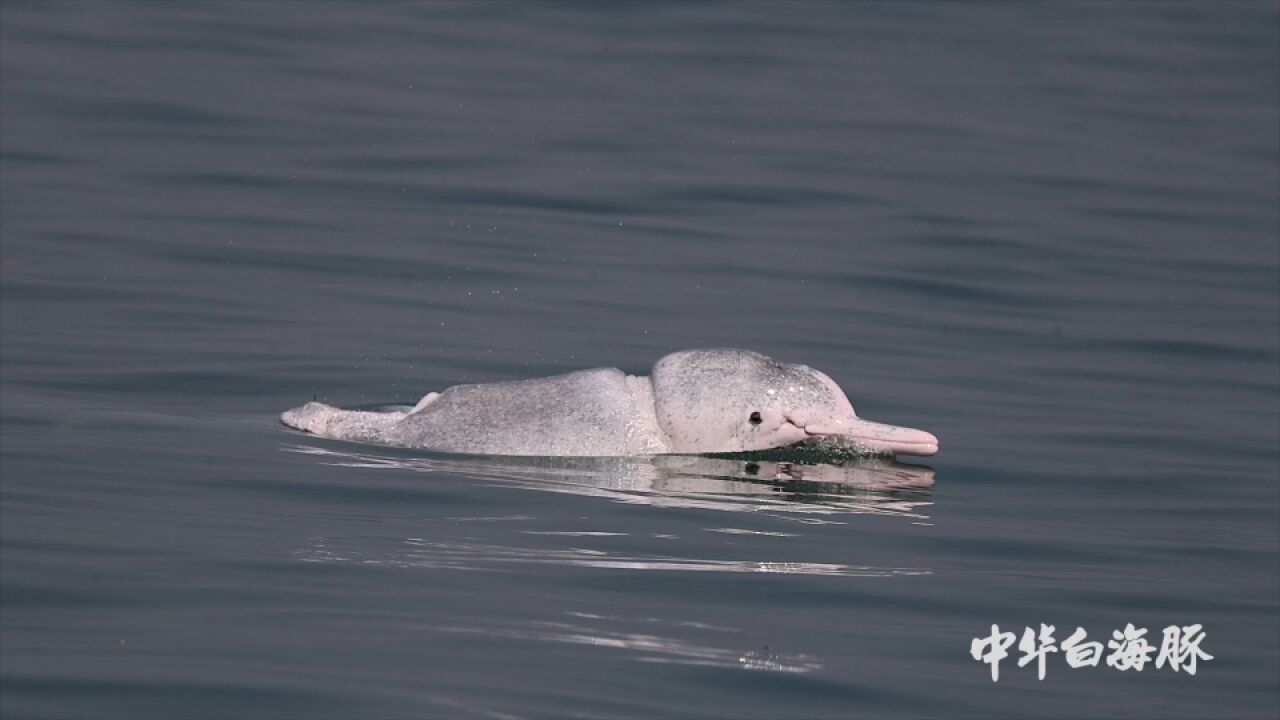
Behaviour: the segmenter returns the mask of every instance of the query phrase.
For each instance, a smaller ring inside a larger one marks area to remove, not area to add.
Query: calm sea
[[[916,3],[599,3],[13,2],[0,7],[0,716],[18,718],[320,718],[779,717],[1276,718],[1280,709],[1280,12],[1275,2]],[[409,401],[456,383],[520,379],[603,365],[641,374],[675,348],[743,346],[824,370],[844,386],[864,417],[934,431],[943,450],[928,462],[817,464],[694,458],[517,462],[398,451],[313,439],[278,425],[278,412],[313,398],[345,406]],[[1070,667],[1063,652],[1049,653],[1043,681],[1014,641],[997,680],[970,653],[972,640],[1045,623],[1059,646],[1079,627],[1101,643],[1131,622],[1158,649],[1166,626],[1203,626],[1198,669]]]

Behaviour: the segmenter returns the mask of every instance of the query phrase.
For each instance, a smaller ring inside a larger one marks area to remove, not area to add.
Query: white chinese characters
[[[1137,629],[1130,622],[1123,631],[1117,630],[1113,631],[1113,639],[1107,642],[1107,647],[1113,651],[1107,656],[1106,661],[1108,665],[1122,671],[1133,669],[1141,672],[1155,650],[1145,639],[1146,628]]]
[[[1017,647],[1021,655],[1016,664],[1021,668],[1035,662],[1039,680],[1045,679],[1047,658],[1050,654],[1061,653],[1070,668],[1097,667],[1105,656],[1102,642],[1088,640],[1086,631],[1079,627],[1059,646],[1054,636],[1055,625],[1040,624],[1038,633],[1031,627],[1025,628]],[[1153,665],[1159,670],[1167,664],[1175,672],[1185,671],[1190,675],[1196,675],[1198,662],[1212,660],[1212,656],[1199,647],[1206,634],[1199,623],[1186,626],[1170,625],[1164,629],[1161,643]],[[1105,655],[1106,665],[1121,671],[1133,670],[1140,672],[1152,661],[1151,657],[1158,649],[1146,640],[1147,630],[1128,623],[1123,630],[1114,630],[1105,647],[1111,651]],[[1003,632],[993,623],[990,635],[973,639],[969,650],[973,659],[990,665],[993,683],[999,680],[999,663],[1010,656],[1009,650],[1016,638],[1015,632]]]
[[[1001,633],[998,625],[992,624],[991,629],[991,635],[986,639],[974,638],[971,644],[971,656],[976,660],[980,660],[991,665],[992,682],[998,681],[999,675],[999,663],[1009,655],[1007,651],[1016,638],[1013,632]]]
[[[1175,625],[1167,626],[1163,632],[1163,640],[1155,664],[1160,669],[1166,661],[1175,672],[1184,668],[1189,675],[1196,675],[1198,660],[1212,660],[1213,656],[1209,655],[1199,647],[1205,635],[1200,624],[1179,627]]]

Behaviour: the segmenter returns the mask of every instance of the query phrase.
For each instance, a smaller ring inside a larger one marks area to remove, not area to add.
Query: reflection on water
[[[819,670],[824,666],[819,658],[810,655],[778,653],[767,647],[745,651],[661,634],[662,630],[686,629],[690,627],[703,632],[734,633],[740,631],[730,628],[720,628],[698,623],[675,623],[657,618],[629,618],[570,612],[573,621],[545,621],[529,623],[526,627],[504,626],[430,626],[422,628],[430,631],[511,639],[584,645],[622,650],[631,653],[634,659],[641,662],[736,668],[748,670],[789,673],[807,673]],[[645,626],[643,632],[602,627],[600,623],[662,626],[656,630]]]
[[[600,497],[619,502],[670,508],[746,512],[761,516],[826,524],[838,523],[830,515],[870,513],[922,521],[934,481],[932,470],[879,458],[832,464],[700,456],[659,456],[644,458],[518,458],[423,456],[395,450],[360,452],[291,445],[287,451],[316,456],[330,465],[445,473],[518,488]],[[420,532],[410,537],[387,538],[389,544],[370,543],[368,538],[316,537],[295,554],[301,561],[426,569],[507,571],[535,565],[619,570],[855,577],[928,576],[930,569],[779,559],[770,545],[746,558],[708,558],[668,552],[637,551],[634,543],[621,550],[609,541],[629,535],[618,528],[516,529],[529,543],[477,542],[451,534],[443,541]],[[751,529],[729,526],[702,527],[703,532],[753,538],[767,542],[787,542],[800,534],[776,529]],[[527,516],[464,518],[471,521],[520,523],[532,519]],[[653,540],[680,540],[673,536],[654,534]]]
[[[299,559],[308,562],[352,563],[373,566],[467,570],[501,570],[508,566],[535,564],[606,569],[735,573],[757,573],[841,577],[881,577],[931,575],[932,571],[925,568],[908,568],[861,566],[833,563],[758,560],[730,560],[690,558],[666,555],[626,555],[599,549],[519,547],[446,541],[432,541],[421,538],[405,538],[402,544],[387,551],[344,550],[333,547],[340,539],[316,537],[310,546],[296,553]]]
[[[926,520],[923,510],[932,504],[933,470],[874,456],[827,463],[797,460],[687,456],[659,456],[635,458],[524,458],[466,457],[410,454],[394,450],[354,451],[299,445],[285,447],[285,451],[317,456],[325,463],[339,466],[448,473],[525,489],[602,497],[618,502],[658,506],[753,512],[821,514],[879,514]]]

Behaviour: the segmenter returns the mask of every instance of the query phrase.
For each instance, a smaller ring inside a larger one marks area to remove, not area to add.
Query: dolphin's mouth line
[[[873,442],[878,441],[883,442],[883,439],[878,439],[872,436],[860,436],[850,432],[844,432],[833,430],[812,430],[799,426],[795,426],[802,430],[811,437],[843,437],[857,440],[861,439]],[[893,440],[895,444],[929,445],[934,443],[928,441],[906,440]]]
[[[883,445],[885,441],[877,438],[837,433],[811,433],[809,437],[821,437],[844,438],[856,442],[861,442],[871,445]],[[915,441],[897,440],[892,442],[893,445],[899,447],[908,447],[924,449],[936,447],[936,443],[921,441]]]

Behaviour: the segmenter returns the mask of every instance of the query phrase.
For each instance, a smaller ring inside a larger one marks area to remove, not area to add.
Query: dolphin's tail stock
[[[384,444],[395,444],[395,432],[397,425],[411,413],[396,411],[381,412],[373,411],[345,410],[318,402],[310,402],[302,406],[281,413],[281,421],[287,426],[326,438]]]

